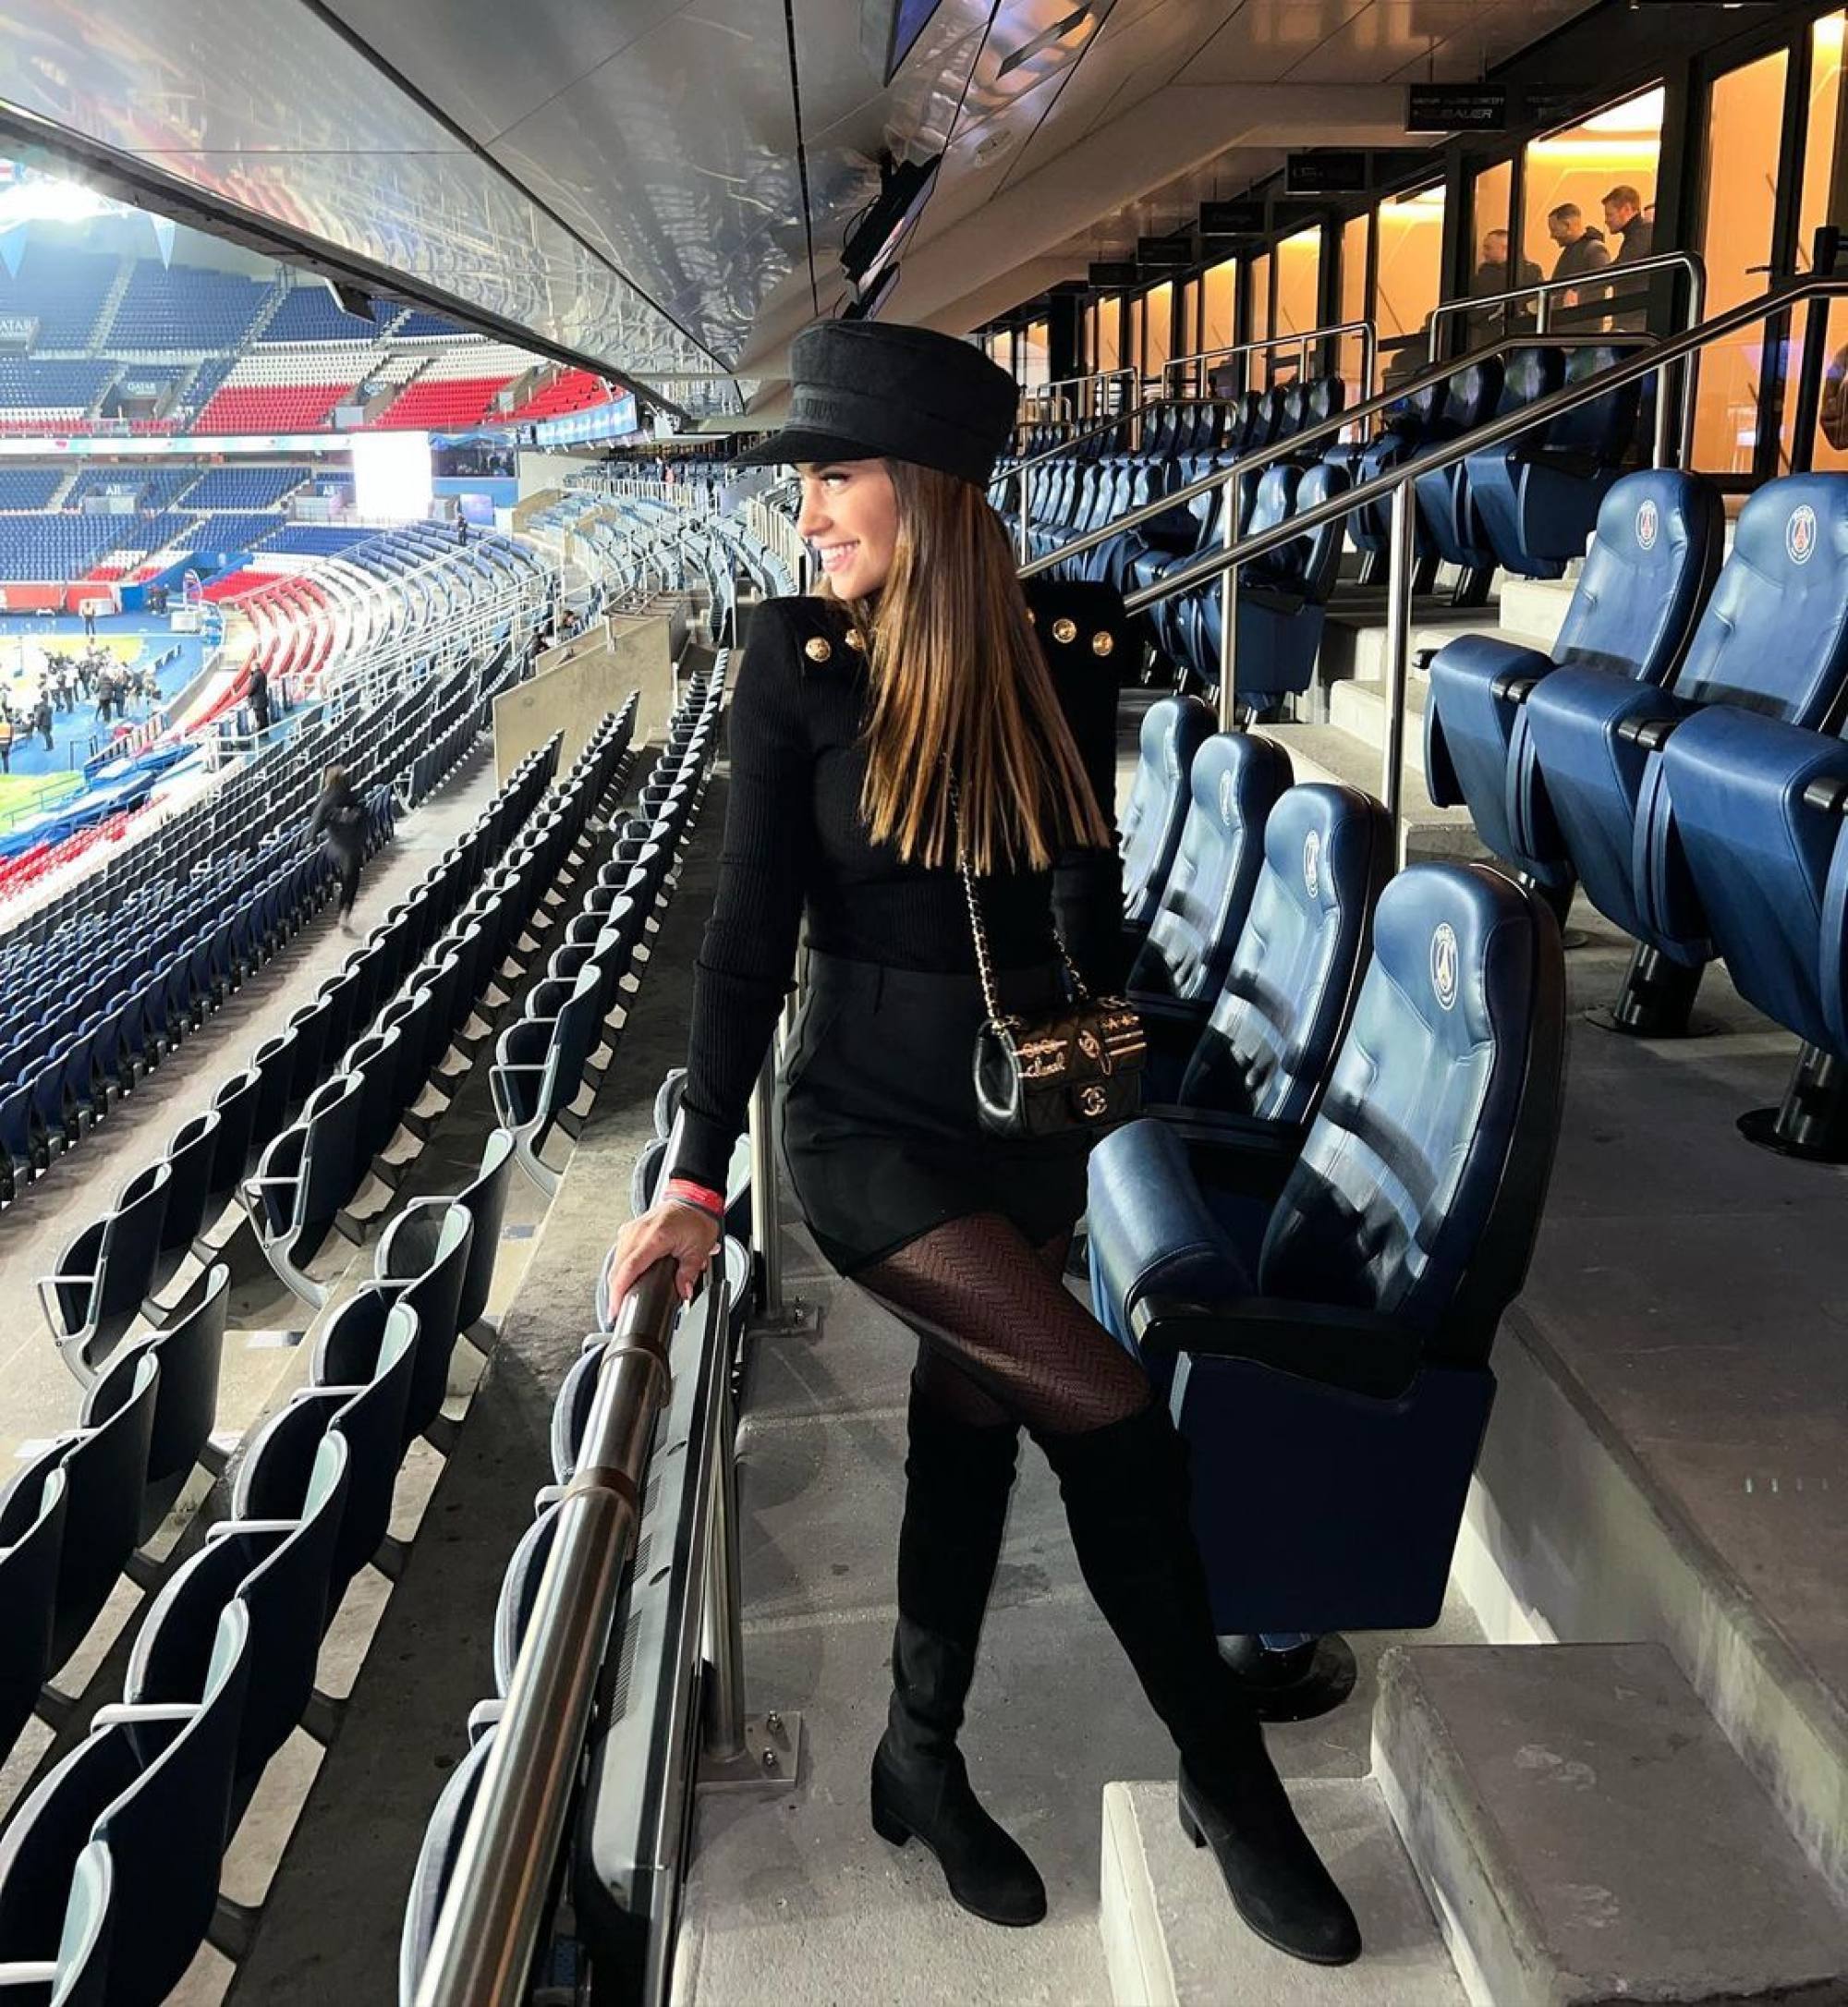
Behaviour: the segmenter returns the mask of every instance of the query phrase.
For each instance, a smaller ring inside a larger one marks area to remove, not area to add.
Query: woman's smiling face
[[[894,555],[898,518],[896,495],[886,464],[878,458],[833,462],[802,463],[797,469],[801,483],[801,507],[797,523],[798,533],[817,551],[822,570],[838,599],[849,600],[869,597],[886,582]]]

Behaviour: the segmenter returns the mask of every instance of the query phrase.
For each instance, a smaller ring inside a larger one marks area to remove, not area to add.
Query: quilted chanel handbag
[[[1030,1138],[1077,1132],[1101,1134],[1134,1118],[1138,1111],[1147,1040],[1139,1016],[1126,998],[1091,996],[1054,925],[1050,931],[1065,977],[1066,1001],[1043,1013],[1026,1017],[1002,1012],[974,878],[962,848],[958,818],[958,865],[966,893],[987,1018],[978,1034],[972,1064],[979,1118],[987,1131],[1009,1138]],[[958,801],[953,777],[950,795],[954,812]]]

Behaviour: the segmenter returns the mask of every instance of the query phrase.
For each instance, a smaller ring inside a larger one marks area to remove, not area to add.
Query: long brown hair
[[[844,602],[867,646],[874,702],[865,736],[867,769],[860,809],[873,841],[892,841],[902,858],[936,868],[956,855],[947,780],[956,776],[963,849],[976,871],[1049,868],[1061,847],[1108,845],[1111,839],[1039,648],[1006,533],[979,488],[945,472],[901,461],[887,461],[898,508],[893,566],[876,602]]]

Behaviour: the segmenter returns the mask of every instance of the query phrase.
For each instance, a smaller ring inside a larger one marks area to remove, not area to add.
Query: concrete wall
[[[529,450],[522,450],[517,456],[517,473],[520,496],[523,500],[541,489],[565,487],[566,477],[585,471],[591,462],[582,455]]]
[[[661,738],[671,712],[671,663],[666,620],[657,615],[615,618],[541,656],[536,676],[498,698],[492,709],[496,774],[504,782],[523,756],[562,731],[561,767],[573,759],[606,712],[619,707],[633,688],[641,692],[635,739]]]

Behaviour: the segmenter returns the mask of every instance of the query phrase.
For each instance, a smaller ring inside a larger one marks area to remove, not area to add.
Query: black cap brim
[[[735,456],[734,465],[815,464],[885,457],[878,449],[826,432],[793,426],[772,435]]]

